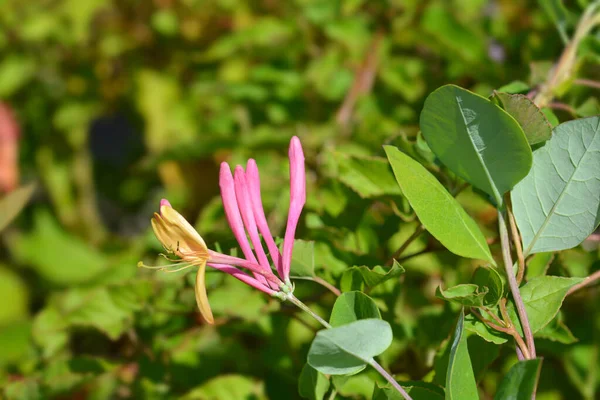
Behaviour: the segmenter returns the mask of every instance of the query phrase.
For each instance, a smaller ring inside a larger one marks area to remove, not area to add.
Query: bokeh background
[[[0,1],[0,188],[6,195],[22,184],[34,184],[32,197],[20,216],[2,233],[0,245],[0,383],[7,399],[172,399],[297,399],[297,380],[316,327],[308,317],[221,274],[209,274],[209,295],[217,320],[215,326],[206,326],[196,312],[192,274],[138,270],[136,262],[159,263],[160,246],[149,228],[149,219],[164,196],[194,224],[210,246],[236,247],[225,220],[218,190],[219,162],[243,163],[252,156],[261,170],[263,198],[272,230],[281,235],[287,214],[288,190],[287,146],[292,135],[299,135],[305,148],[308,172],[308,200],[297,237],[315,241],[315,267],[320,275],[336,286],[345,268],[354,265],[383,265],[418,223],[399,194],[386,192],[372,178],[381,172],[363,157],[382,156],[382,144],[393,144],[428,157],[418,133],[418,117],[426,95],[443,84],[455,83],[485,96],[513,81],[526,88],[542,83],[564,47],[553,20],[558,2],[513,0],[290,0],[85,0]],[[372,294],[394,327],[396,340],[381,362],[403,380],[431,380],[435,354],[451,331],[457,311],[434,296],[436,286],[467,282],[475,265],[436,248],[426,234],[411,246],[411,253],[429,252],[403,261],[407,271],[399,283]],[[598,288],[567,299],[563,341],[539,340],[545,359],[538,399],[594,399],[600,379]],[[574,85],[555,102],[555,115],[560,121],[598,113],[597,89]],[[598,249],[592,245],[549,256],[550,268],[564,275],[585,276],[598,268]],[[478,344],[482,362],[482,394],[489,397],[514,357],[514,350]],[[467,189],[459,199],[485,230],[494,248],[494,211],[482,197]],[[577,71],[588,79],[599,79],[600,39],[596,33],[582,42]],[[298,282],[297,294],[326,316],[335,298],[329,291],[313,282]],[[375,377],[367,371],[339,385],[338,398],[370,398]],[[565,30],[571,30],[586,0],[567,2]]]

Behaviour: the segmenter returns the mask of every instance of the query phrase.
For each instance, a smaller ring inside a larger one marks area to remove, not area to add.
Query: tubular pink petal
[[[283,273],[281,261],[281,255],[270,231],[266,218],[262,202],[260,190],[260,177],[257,165],[254,159],[249,159],[246,168],[246,179],[249,196],[255,220],[259,230],[266,244],[274,264],[276,266],[279,276],[283,277]]]
[[[253,287],[270,295],[276,294],[277,292],[259,281],[246,274],[242,271],[236,268],[229,265],[220,264],[216,263],[207,263],[207,265],[214,268],[231,275],[237,279]]]
[[[220,264],[235,266],[247,269],[252,272],[257,274],[265,278],[269,282],[273,284],[274,288],[278,288],[283,283],[270,271],[264,271],[262,267],[258,264],[236,257],[223,254],[210,250],[208,250],[209,254],[209,262]]]
[[[286,283],[289,281],[289,276],[295,233],[299,218],[306,200],[306,184],[304,158],[302,147],[299,138],[295,136],[291,140],[289,149],[290,169],[290,205],[286,230],[284,238],[282,269],[284,273],[282,277]]]
[[[252,206],[249,194],[244,170],[241,166],[237,166],[234,173],[235,191],[239,209],[246,229],[249,235],[260,265],[262,266],[265,271],[271,271],[270,265],[267,257],[264,251],[252,210]]]
[[[236,197],[234,180],[229,166],[226,162],[222,162],[220,169],[220,186],[222,199],[226,216],[233,233],[246,259],[254,264],[258,264],[257,260],[251,248],[245,233],[244,226],[238,205]],[[266,282],[265,278],[255,273],[253,274],[258,280]]]

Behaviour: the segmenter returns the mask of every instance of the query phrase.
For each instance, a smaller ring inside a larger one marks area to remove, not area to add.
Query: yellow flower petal
[[[187,220],[171,207],[162,205],[160,208],[161,213],[160,218],[174,237],[170,238],[179,242],[179,246],[185,251],[208,255],[207,247],[203,239]]]
[[[210,324],[214,324],[214,319],[208,300],[205,284],[205,277],[206,263],[202,263],[199,267],[196,278],[195,292],[197,304],[199,308],[201,314],[205,321]]]

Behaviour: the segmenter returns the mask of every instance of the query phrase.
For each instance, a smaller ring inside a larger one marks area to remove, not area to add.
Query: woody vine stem
[[[378,362],[373,359],[368,363],[383,377],[403,396],[405,400],[413,400],[409,394],[405,390]],[[299,308],[307,313],[317,320],[321,325],[327,329],[331,329],[332,327],[329,323],[322,318],[313,311],[301,301],[292,294],[287,295],[287,300],[288,300]]]

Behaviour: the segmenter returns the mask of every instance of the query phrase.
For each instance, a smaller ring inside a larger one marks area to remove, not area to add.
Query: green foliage
[[[333,327],[341,326],[361,319],[374,318],[381,319],[381,314],[374,301],[368,296],[358,291],[344,293],[339,296],[334,305],[331,314],[329,322]]]
[[[512,399],[519,400],[527,400],[531,399],[535,392],[543,360],[539,359],[528,360],[519,362],[512,367],[501,382],[494,398],[496,400]]]
[[[531,166],[531,152],[522,129],[510,115],[485,98],[453,85],[447,85],[431,93],[426,100],[420,119],[420,123],[423,134],[433,152],[454,172],[467,181],[490,195],[499,207],[503,204],[502,196],[527,175]]]
[[[360,320],[334,328],[319,331],[312,343],[308,353],[308,364],[320,372],[331,375],[343,375],[355,373],[365,368],[366,365],[373,362],[373,357],[379,355],[390,346],[393,336],[390,325],[385,321],[370,318]]]
[[[598,370],[600,319],[597,283],[598,257],[598,64],[598,1],[501,2],[490,8],[487,1],[312,1],[180,0],[148,2],[55,0],[47,3],[0,1],[0,188],[20,187],[0,195],[0,398],[21,400],[66,398],[115,399],[402,399],[392,383],[395,379],[414,400],[527,397],[538,375],[537,392],[539,399],[595,399],[600,391]],[[292,135],[300,137],[305,154],[307,199],[297,228],[290,273],[295,296],[334,327],[322,331],[318,321],[288,302],[261,292],[208,266],[205,287],[216,321],[208,326],[196,312],[194,268],[174,272],[148,222],[164,197],[197,229],[210,250],[243,257],[229,226],[219,192],[219,163],[244,166],[250,157],[258,163],[265,216],[278,247],[285,235],[289,202],[288,144]],[[525,339],[501,253],[507,249],[518,269],[518,235],[509,234],[510,247],[499,238],[497,215],[512,208],[525,252],[525,271],[519,286],[543,368],[535,360],[517,363],[512,328]],[[458,325],[453,325],[460,307],[465,308]],[[136,268],[139,260],[157,270]],[[390,373],[385,378],[369,363]]]
[[[399,185],[424,227],[449,250],[456,254],[466,257],[481,259],[494,263],[485,239],[477,225],[464,210],[460,205],[432,175],[420,164],[393,147],[386,146],[385,149]],[[433,202],[435,207],[430,206]]]
[[[464,310],[461,311],[456,327],[451,347],[447,370],[445,388],[446,386],[445,399],[455,399],[478,398],[477,388],[467,345],[467,337],[464,330]]]
[[[518,225],[522,235],[525,255],[541,252],[563,250],[576,246],[589,236],[600,223],[600,182],[596,176],[600,162],[600,117],[591,117],[563,123],[554,129],[552,139],[534,153],[534,167],[525,179],[516,186],[511,196]]]

